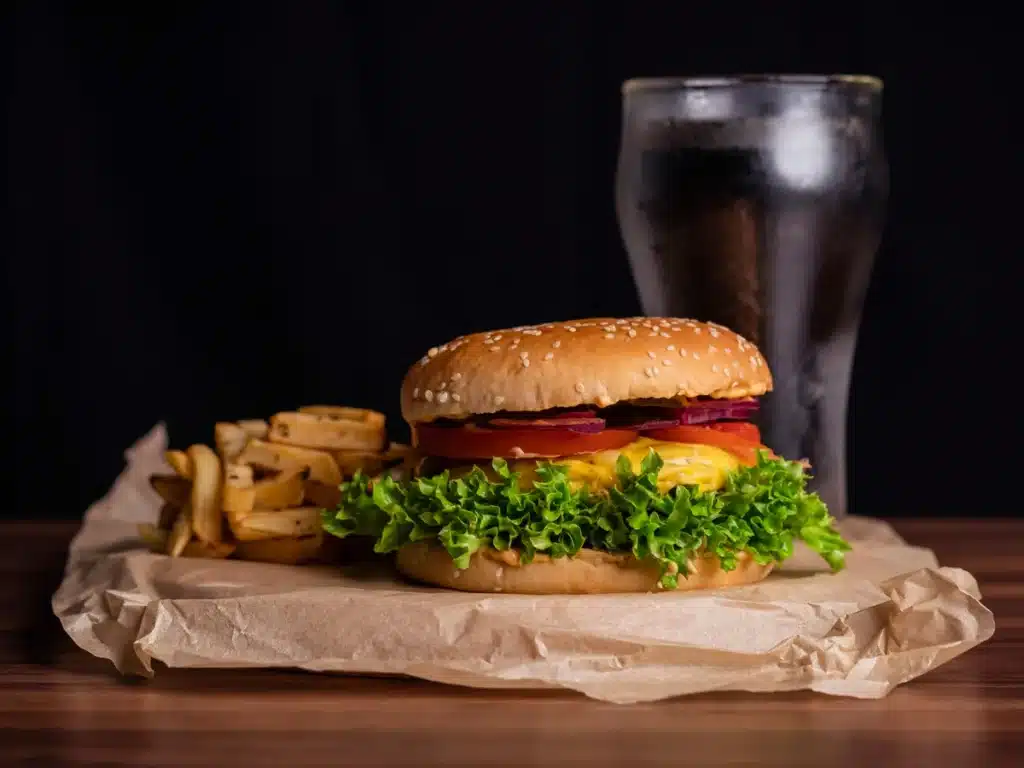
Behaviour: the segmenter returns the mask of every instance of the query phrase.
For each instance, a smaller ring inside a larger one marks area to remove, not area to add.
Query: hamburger
[[[848,548],[820,497],[806,490],[807,465],[779,457],[763,444],[754,418],[759,397],[772,389],[772,374],[754,344],[721,325],[678,318],[637,317],[621,319],[599,318],[512,328],[462,336],[431,350],[408,370],[401,388],[401,412],[411,429],[415,460],[403,472],[370,477],[358,474],[342,486],[339,508],[324,511],[324,529],[335,536],[372,536],[376,553],[395,553],[398,571],[416,581],[464,591],[542,594],[620,593],[721,587],[759,582],[792,553],[795,540],[804,541],[838,571]]]

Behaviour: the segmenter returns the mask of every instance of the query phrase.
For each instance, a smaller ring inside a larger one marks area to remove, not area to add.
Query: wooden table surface
[[[590,701],[578,695],[542,692],[481,692],[407,680],[354,678],[273,671],[161,670],[152,681],[122,680],[110,664],[79,651],[64,634],[48,607],[74,526],[50,523],[0,523],[0,765],[326,765],[514,765],[533,764],[642,765],[878,766],[1024,765],[1024,521],[914,520],[893,523],[909,542],[933,548],[943,564],[968,568],[980,581],[985,602],[997,617],[997,632],[992,640],[880,700],[860,701],[808,693],[702,695],[654,704],[619,706]]]

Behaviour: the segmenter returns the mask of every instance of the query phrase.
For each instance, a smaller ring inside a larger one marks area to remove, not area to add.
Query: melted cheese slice
[[[615,465],[620,455],[626,455],[635,472],[639,472],[643,460],[653,448],[665,462],[659,474],[658,489],[665,492],[678,485],[696,486],[703,490],[716,490],[724,486],[727,476],[739,467],[739,462],[734,456],[719,448],[707,445],[659,441],[642,438],[620,449],[603,451],[586,455],[553,459],[554,463],[567,466],[570,480],[575,485],[586,485],[595,489],[608,489],[617,483]],[[509,461],[511,470],[520,473],[522,487],[530,487],[535,477],[536,460]],[[465,475],[471,468],[453,470],[453,476]],[[492,474],[491,467],[485,467],[488,475]]]

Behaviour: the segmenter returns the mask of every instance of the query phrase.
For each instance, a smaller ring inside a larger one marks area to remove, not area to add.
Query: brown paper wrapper
[[[866,518],[848,518],[841,527],[854,546],[845,571],[833,576],[815,554],[803,548],[761,584],[705,592],[594,596],[532,596],[468,594],[412,585],[399,580],[384,557],[372,565],[295,567],[235,561],[175,559],[147,552],[136,534],[136,523],[156,520],[161,503],[147,483],[150,473],[164,470],[165,429],[159,425],[127,452],[128,466],[106,497],[91,507],[72,545],[63,582],[53,598],[53,609],[71,638],[87,652],[111,660],[123,674],[152,675],[154,660],[172,667],[288,667],[316,671],[407,675],[445,683],[484,688],[565,688],[611,703],[641,702],[712,690],[779,691],[802,689],[863,698],[876,698],[989,639],[995,629],[992,613],[982,605],[975,578],[963,570],[939,566],[932,552],[906,544],[886,523]]]

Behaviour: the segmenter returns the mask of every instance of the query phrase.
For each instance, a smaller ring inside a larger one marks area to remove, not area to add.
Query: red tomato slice
[[[738,421],[722,421],[716,423],[705,425],[713,429],[735,435],[754,443],[761,444],[761,435],[758,427],[754,424],[750,422]]]
[[[606,429],[597,433],[587,434],[558,429],[497,429],[448,427],[420,424],[415,427],[419,450],[426,455],[449,458],[468,459],[499,457],[506,458],[521,458],[525,455],[544,458],[583,454],[623,447],[639,438],[637,432],[624,429]]]
[[[732,454],[745,465],[752,466],[757,462],[758,451],[763,449],[759,441],[753,441],[734,433],[716,428],[718,426],[695,425],[676,427],[650,431],[644,434],[653,439],[673,442],[709,445],[720,448]]]

